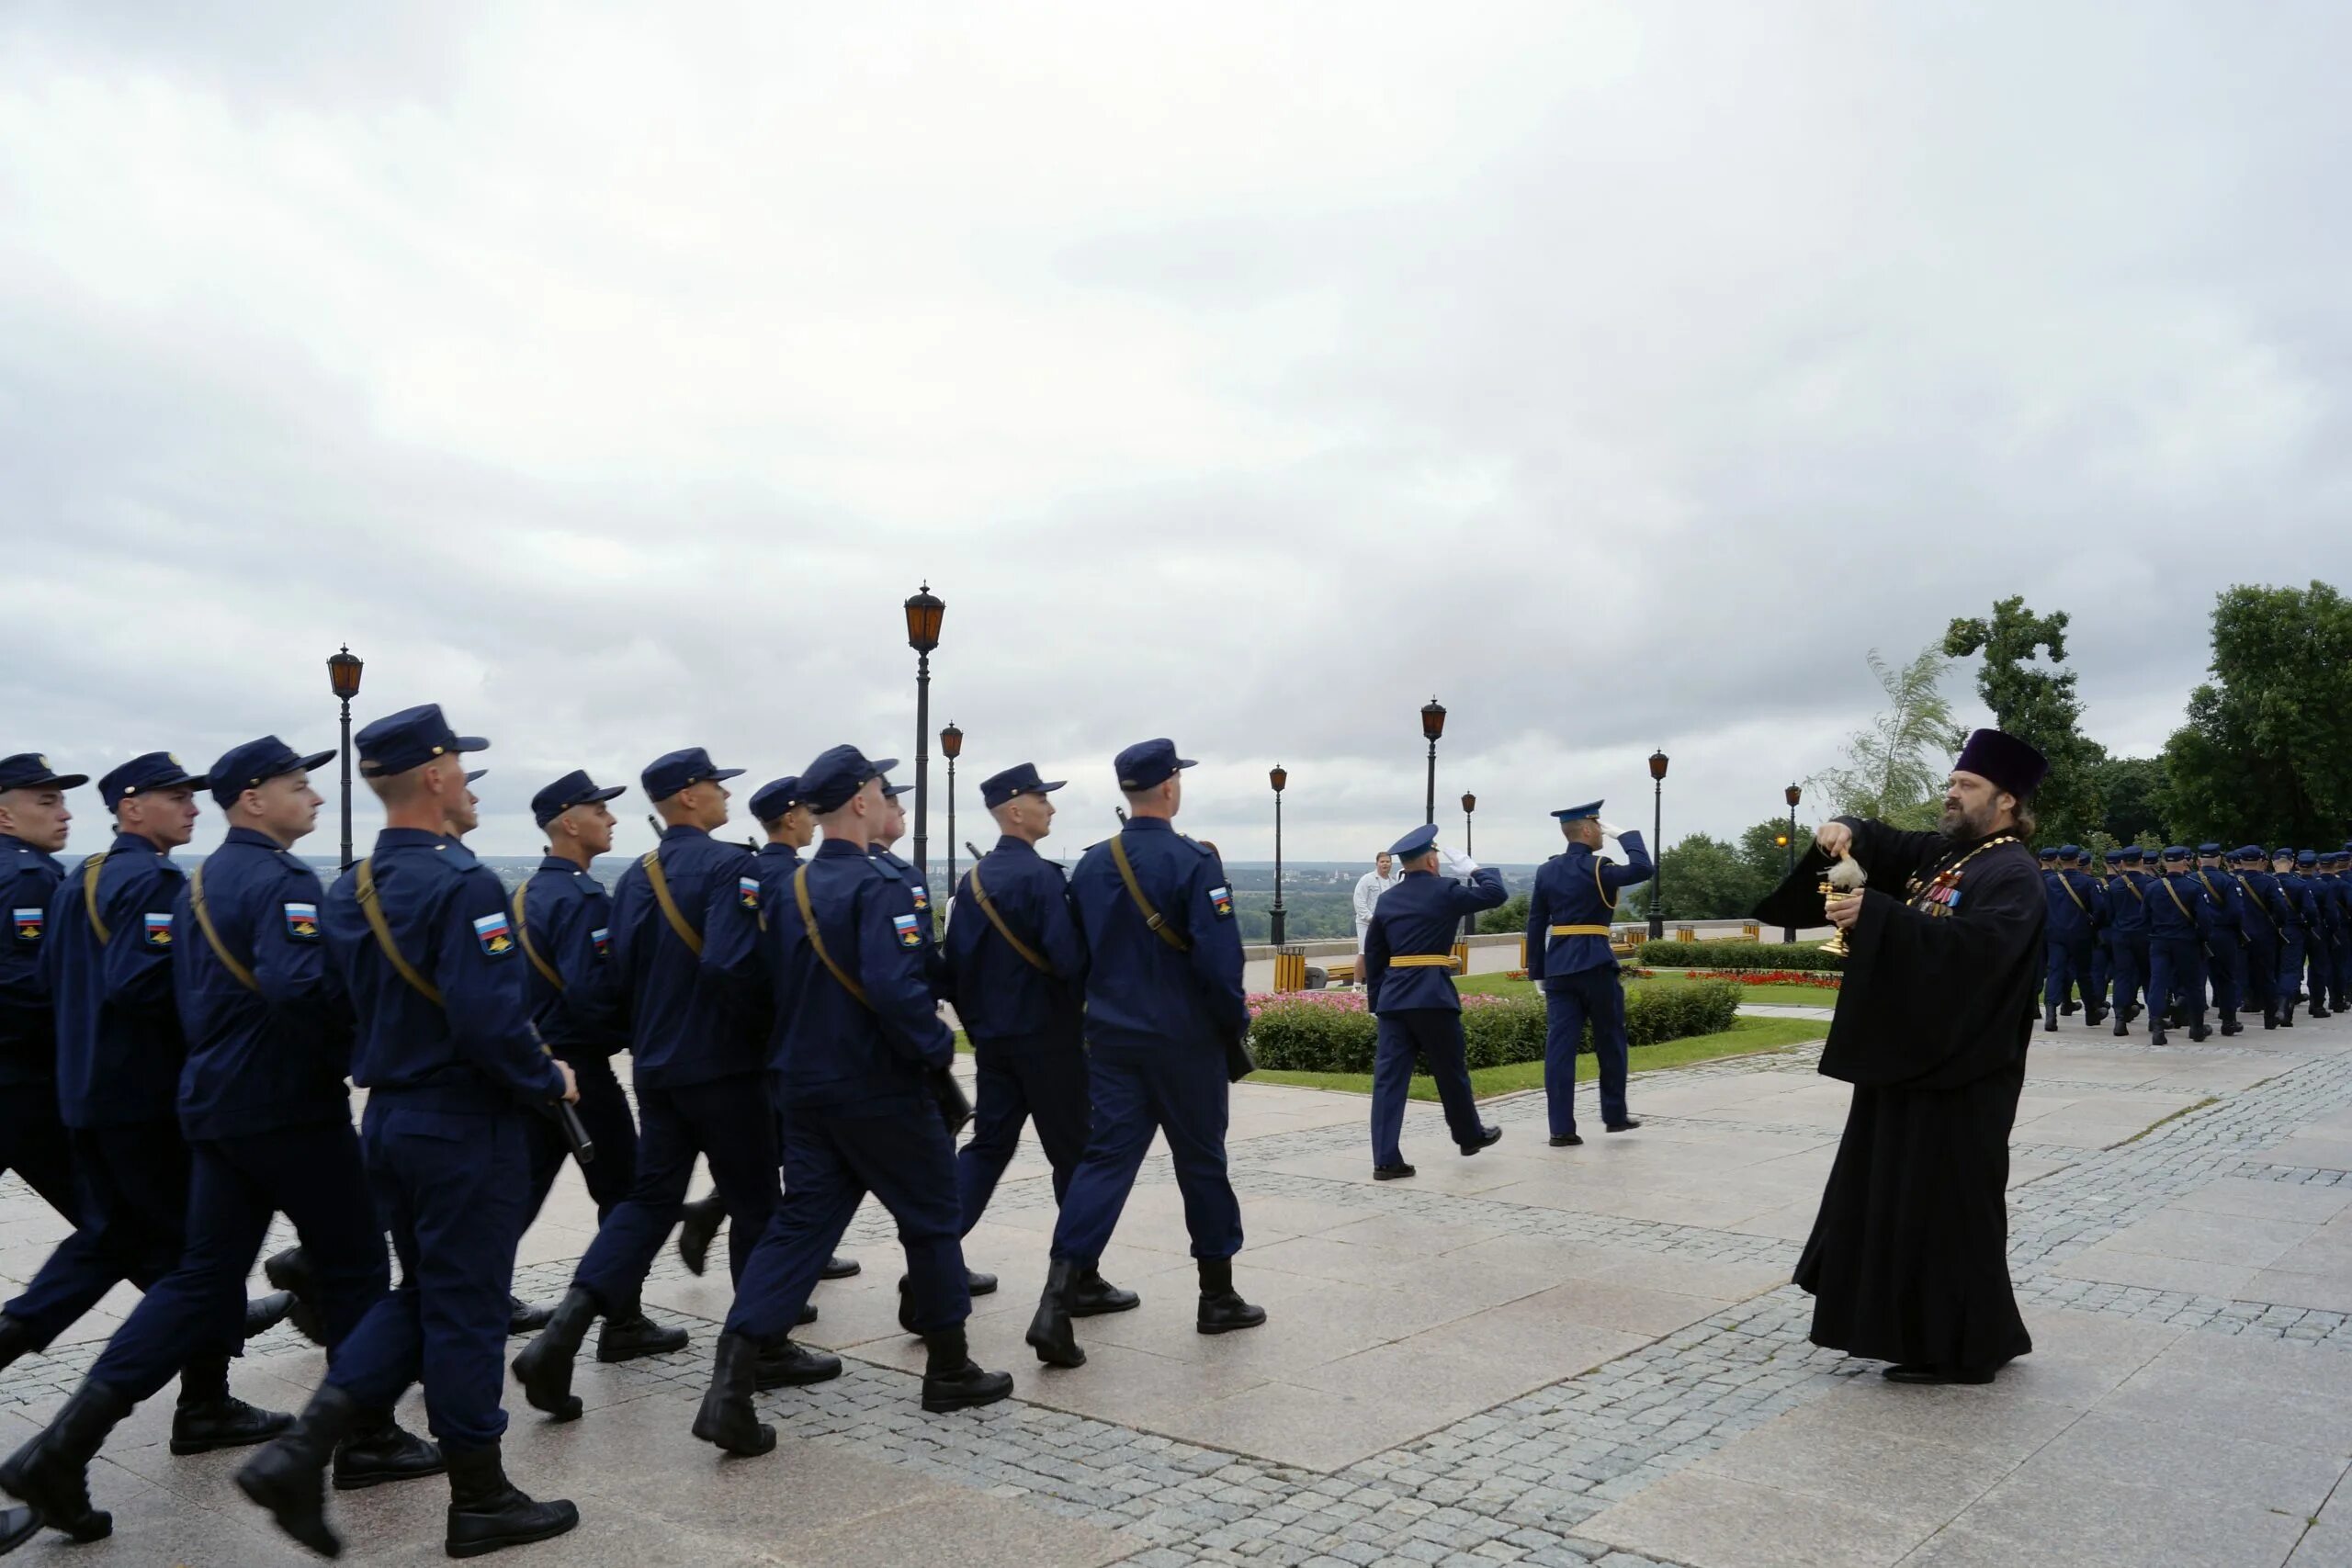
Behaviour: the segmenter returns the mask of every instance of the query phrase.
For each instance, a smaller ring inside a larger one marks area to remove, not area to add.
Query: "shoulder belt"
[[[1141,889],[1123,844],[1122,836],[1114,836],[1109,842],[1113,857],[1127,891],[1148,928],[1165,942],[1179,952],[1189,952],[1192,944],[1186,936],[1172,929]]]
[[[444,1005],[441,993],[400,952],[379,904],[369,859],[362,858],[355,866],[357,901],[382,953],[401,977],[418,993],[437,1007]]]
[[[2180,913],[2193,924],[2193,919],[2171,880],[2167,877],[2162,879],[2162,885]]]
[[[537,972],[560,994],[565,993],[567,988],[558,971],[546,961],[537,949],[532,938],[526,913],[528,877],[515,890],[513,905],[515,927],[525,953]],[[669,906],[665,896],[663,902],[666,909]]]
[[[818,957],[833,977],[858,1003],[874,1011],[872,1004],[863,987],[840,965],[830,953],[814,914],[808,888],[808,867],[805,863],[796,871],[793,883],[796,900],[810,943]]]
[[[2087,908],[2079,893],[2073,886],[2070,879],[2059,873],[2057,879],[2069,897],[2080,911],[2088,914]]]
[[[2144,894],[2132,878],[2127,875],[2120,879],[2126,887],[2137,900],[2144,904]]]
[[[2283,937],[2278,922],[2247,881],[2244,874],[2233,874],[2233,878],[2246,896],[2250,904],[2261,913],[2273,931],[2275,940]]]
[[[192,871],[190,881],[191,903],[203,936],[216,958],[248,990],[258,993],[260,989],[254,973],[232,953],[221,938],[209,913],[203,889],[203,863],[198,863]]]
[[[979,863],[975,863],[969,874],[973,893],[979,908],[1000,936],[1035,970],[1050,975],[1050,966],[1026,943],[1012,931],[984,889]]]
[[[684,945],[698,957],[703,953],[703,936],[686,919],[672,894],[657,849],[647,851],[639,863],[645,869],[660,907],[670,927]]]
[[[111,933],[98,911],[98,887],[101,869],[110,852],[102,851],[87,858],[83,866],[83,885],[85,916],[100,945],[104,947],[110,940]]]

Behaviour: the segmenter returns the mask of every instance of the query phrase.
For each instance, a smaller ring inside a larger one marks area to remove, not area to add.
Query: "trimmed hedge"
[[[1795,970],[1836,972],[1843,969],[1843,957],[1822,951],[1816,944],[1802,942],[1792,944],[1736,942],[1686,942],[1652,940],[1640,944],[1638,961],[1643,966],[1671,968],[1712,968],[1728,970]]]
[[[1365,1074],[1373,1069],[1376,1040],[1376,1019],[1368,1011],[1286,997],[1268,1001],[1256,1013],[1249,1037],[1261,1066],[1274,1070]],[[1628,1040],[1634,1046],[1727,1031],[1736,1020],[1742,987],[1729,981],[1708,981],[1636,991],[1626,998]],[[1467,1065],[1474,1069],[1544,1059],[1546,1030],[1545,1005],[1539,996],[1482,1000],[1466,997],[1463,1018]],[[1589,1027],[1579,1049],[1591,1049]]]

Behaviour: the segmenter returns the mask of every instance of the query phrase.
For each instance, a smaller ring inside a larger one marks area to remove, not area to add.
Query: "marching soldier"
[[[502,1359],[515,1251],[529,1215],[533,1132],[524,1119],[559,1100],[576,1100],[572,1071],[543,1050],[527,1017],[513,919],[497,876],[447,833],[455,800],[467,792],[460,757],[489,743],[454,733],[437,706],[426,704],[370,723],[356,738],[361,775],[385,806],[386,822],[370,855],[339,878],[324,902],[322,931],[329,958],[357,1019],[351,1079],[369,1091],[361,1130],[368,1179],[402,1269],[400,1286],[376,1303],[331,1355],[326,1378],[292,1427],[238,1472],[238,1485],[297,1541],[332,1557],[341,1542],[323,1515],[323,1473],[339,1443],[421,1377],[430,1427],[445,1459],[450,1487],[445,1550],[464,1557],[564,1534],[579,1520],[570,1501],[537,1503],[503,1472]]]
[[[2151,1043],[2165,1044],[2167,1016],[2177,1008],[2187,1017],[2190,1040],[2202,1042],[2212,1032],[2204,1023],[2205,950],[2213,934],[2213,908],[2201,887],[2189,874],[2189,851],[2177,844],[2163,851],[2164,873],[2148,895],[2151,964],[2148,996]]]
[[[1023,1122],[1032,1122],[1049,1165],[1057,1204],[1085,1152],[1091,1115],[1083,1036],[1084,982],[1089,954],[1069,906],[1066,875],[1034,847],[1049,833],[1056,812],[1051,797],[1065,781],[1046,781],[1025,761],[983,780],[980,795],[1001,830],[997,846],[975,863],[956,890],[956,910],[944,948],[958,1013],[972,1044],[978,1072],[974,1134],[956,1156],[962,1235],[969,1235],[1016,1151]],[[1125,1311],[1141,1304],[1136,1292],[1117,1289],[1089,1267],[1073,1284],[1069,1311],[1073,1318]]]
[[[2109,880],[2103,870],[2094,868],[2092,852],[2086,848],[2079,854],[2075,864],[2097,891],[2092,902],[2098,929],[2091,947],[2089,978],[2090,992],[2085,1005],[2095,1008],[2100,1020],[2106,1016],[2111,975],[2111,930],[2112,913],[2109,893]]]
[[[2301,1000],[2305,939],[2312,909],[2309,891],[2296,872],[2297,859],[2295,850],[2282,845],[2269,856],[2275,897],[2273,910],[2279,927],[2278,964],[2273,994],[2282,1029],[2293,1026],[2295,1006]]]
[[[2246,1006],[2259,1006],[2265,1030],[2276,1030],[2279,1022],[2276,993],[2279,935],[2276,881],[2264,868],[2260,847],[2248,845],[2231,852],[2232,876],[2242,891]]]
[[[939,1017],[922,948],[926,941],[909,882],[869,851],[887,805],[880,764],[842,745],[825,751],[800,774],[800,791],[825,832],[822,843],[791,880],[791,895],[767,912],[768,972],[775,977],[786,1179],[777,1221],[754,1249],[717,1348],[712,1380],[691,1429],[697,1438],[747,1457],[770,1451],[775,1438],[752,1404],[762,1347],[787,1333],[865,1194],[872,1192],[893,1216],[910,1265],[900,1315],[927,1343],[922,1400],[925,1411],[942,1412],[994,1403],[1012,1392],[1009,1374],[984,1371],[969,1359],[965,1326],[970,1309],[955,1184],[953,1140],[934,1100],[932,1080],[952,1069],[954,1037]]]
[[[1498,872],[1437,849],[1434,824],[1414,829],[1390,849],[1404,876],[1378,898],[1364,944],[1368,1004],[1378,1019],[1370,1128],[1376,1180],[1412,1178],[1416,1168],[1403,1160],[1399,1139],[1414,1058],[1425,1058],[1439,1090],[1447,1122],[1461,1155],[1473,1156],[1499,1140],[1502,1130],[1481,1122],[1467,1071],[1459,998],[1452,976],[1452,944],[1466,916],[1505,903],[1509,894]]]
[[[1250,1019],[1232,891],[1216,852],[1172,829],[1182,800],[1182,771],[1192,766],[1165,738],[1125,748],[1114,762],[1128,814],[1120,834],[1086,851],[1070,879],[1071,899],[1090,954],[1085,1020],[1093,1120],[1088,1148],[1068,1187],[1053,1236],[1047,1280],[1025,1339],[1046,1364],[1075,1368],[1086,1359],[1070,1326],[1077,1282],[1097,1266],[1156,1130],[1166,1137],[1200,1280],[1197,1331],[1216,1335],[1260,1325],[1267,1314],[1240,1297],[1232,1283],[1232,1260],[1244,1241],[1239,1209],[1227,1175],[1225,1147],[1231,1077]]]
[[[1626,1102],[1627,1051],[1623,987],[1609,943],[1610,921],[1623,888],[1648,881],[1655,872],[1639,831],[1615,829],[1599,820],[1600,800],[1553,813],[1569,846],[1538,870],[1524,939],[1529,977],[1543,985],[1546,1003],[1547,1032],[1544,1078],[1552,1147],[1580,1145],[1575,1120],[1576,1058],[1587,1022],[1591,1027],[1604,1128],[1611,1134],[1639,1127]],[[1604,838],[1616,838],[1628,860],[1622,868],[1598,854]]]
[[[2128,1036],[2129,1024],[2141,1011],[2137,999],[2150,982],[2150,963],[2148,887],[2153,881],[2141,871],[2144,852],[2135,845],[2125,845],[2109,854],[2110,874],[2109,888],[2113,939],[2110,951],[2114,1035]]]
[[[2256,917],[2247,908],[2245,889],[2222,869],[2221,847],[2217,842],[2198,845],[2198,869],[2194,876],[2212,907],[2212,931],[2209,944],[2211,1000],[2221,1018],[2220,1033],[2226,1038],[2244,1032],[2237,1015],[2246,998],[2245,931],[2247,923]]]
[[[2329,965],[2328,945],[2333,932],[2332,912],[2318,875],[2318,852],[2307,848],[2295,852],[2294,867],[2304,920],[2303,973],[2298,976],[2298,992],[2306,998],[2308,1015],[2315,1020],[2330,1016],[2328,980]]]
[[[2323,852],[2318,856],[2318,874],[2312,884],[2315,903],[2326,926],[2326,940],[2317,947],[2325,956],[2324,975],[2328,1009],[2331,1013],[2346,1011],[2346,953],[2347,936],[2352,934],[2352,905],[2348,905],[2341,874],[2346,857],[2339,852]],[[2321,994],[2316,982],[2312,991],[2315,998]]]
[[[2091,985],[2090,955],[2097,944],[2100,912],[2095,902],[2104,897],[2087,874],[2075,868],[2079,847],[2068,844],[2051,852],[2054,864],[2044,872],[2046,913],[2045,939],[2047,960],[2044,997],[2044,1031],[2055,1032],[2062,1004],[2071,1011],[2075,987],[2081,987],[2086,1026],[2096,1027],[2105,1017]]]

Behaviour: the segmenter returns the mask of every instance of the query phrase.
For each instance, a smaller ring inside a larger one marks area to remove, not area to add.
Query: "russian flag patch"
[[[1210,890],[1209,894],[1216,914],[1220,918],[1228,918],[1234,913],[1234,906],[1229,886],[1217,886]]]
[[[143,933],[146,945],[154,948],[169,948],[173,939],[173,915],[169,912],[148,912],[143,917]]]
[[[22,942],[39,942],[44,931],[45,913],[41,908],[15,908],[12,913],[12,926],[16,941]]]
[[[914,908],[919,911],[926,910],[929,907],[928,889],[922,885],[914,885],[911,888],[911,897]]]
[[[503,912],[481,917],[472,922],[480,946],[487,956],[502,956],[511,952],[514,946],[509,918]]]
[[[922,938],[919,918],[911,913],[893,917],[893,926],[900,945],[905,948],[915,948],[921,945]]]
[[[739,877],[739,905],[748,910],[758,910],[760,898],[760,888],[758,879],[752,876]]]
[[[608,956],[610,948],[609,928],[601,928],[591,931],[591,939],[596,954],[600,957]]]
[[[316,904],[289,902],[282,906],[288,936],[296,940],[307,941],[316,939],[319,934],[318,911]]]

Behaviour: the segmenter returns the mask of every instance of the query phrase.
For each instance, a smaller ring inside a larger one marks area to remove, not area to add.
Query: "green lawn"
[[[1823,1036],[1824,1025],[1811,1021],[1784,1019],[1742,1019],[1726,1032],[1634,1048],[1629,1053],[1630,1070],[1635,1074],[1722,1057],[1778,1050]],[[1544,1065],[1539,1061],[1473,1070],[1474,1091],[1482,1099],[1542,1086]],[[1262,1070],[1251,1076],[1248,1082],[1314,1088],[1370,1094],[1371,1074],[1321,1073]],[[1434,1101],[1437,1096],[1433,1080],[1417,1073],[1410,1089],[1412,1099]],[[1588,1082],[1597,1076],[1597,1059],[1588,1054],[1578,1055],[1577,1077]]]
[[[1826,988],[1798,986],[1750,986],[1742,987],[1742,1000],[1750,1002],[1804,1006],[1834,1007],[1838,993]],[[1532,995],[1538,988],[1533,981],[1507,979],[1500,972],[1457,978],[1457,990],[1508,996]],[[1693,978],[1677,976],[1659,976],[1649,978],[1625,981],[1628,993],[1645,988],[1694,984]]]

